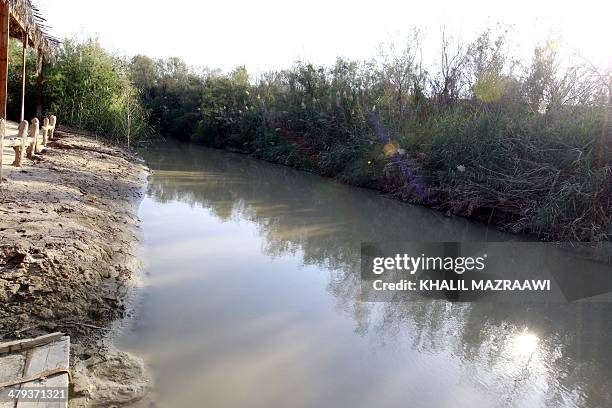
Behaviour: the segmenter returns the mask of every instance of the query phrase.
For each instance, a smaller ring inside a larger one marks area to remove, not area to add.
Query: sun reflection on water
[[[528,331],[526,328],[522,333],[516,335],[512,341],[512,351],[514,355],[519,356],[531,357],[538,349],[539,339],[537,335]]]

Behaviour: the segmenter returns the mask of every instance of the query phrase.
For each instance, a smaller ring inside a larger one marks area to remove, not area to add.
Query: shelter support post
[[[37,100],[36,117],[42,118],[43,112],[43,71],[44,59],[41,51],[39,49],[37,57]]]
[[[0,118],[6,119],[7,100],[8,70],[8,51],[10,31],[9,32],[10,14],[10,8],[7,1],[0,1]]]
[[[3,159],[4,139],[6,130],[5,125],[5,119],[1,118],[0,119],[0,184],[2,183],[3,179],[3,173],[2,169],[3,163]]]
[[[21,103],[20,118],[20,122],[24,120],[25,112],[25,93],[26,71],[26,62],[28,42],[29,37],[27,33],[23,33],[23,45],[22,58],[21,81]]]

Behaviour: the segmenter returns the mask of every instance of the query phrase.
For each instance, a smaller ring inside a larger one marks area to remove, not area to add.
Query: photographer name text
[[[372,284],[374,289],[378,291],[480,291],[550,291],[550,280],[510,280],[504,279],[474,280],[469,282],[464,280],[435,280],[425,279],[417,281],[404,279],[397,282],[385,282],[382,280],[374,280]]]

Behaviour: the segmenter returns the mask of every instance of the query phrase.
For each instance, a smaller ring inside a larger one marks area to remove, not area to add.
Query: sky
[[[251,73],[288,67],[297,60],[326,64],[334,63],[336,56],[366,60],[376,55],[377,45],[405,38],[412,26],[420,27],[425,34],[423,41],[423,57],[426,63],[436,61],[442,29],[468,42],[487,27],[500,23],[509,28],[513,39],[511,50],[520,57],[528,58],[532,53],[534,43],[551,38],[558,40],[566,50],[574,50],[598,65],[612,63],[612,1],[592,0],[564,1],[513,0],[509,1],[375,0],[370,1],[318,0],[225,0],[219,1],[169,0],[34,0],[52,28],[52,33],[59,38],[97,36],[106,49],[125,55],[145,54],[154,57],[178,56],[191,65],[229,70],[243,64]]]

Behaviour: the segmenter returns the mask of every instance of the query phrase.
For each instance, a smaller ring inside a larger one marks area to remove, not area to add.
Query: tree
[[[464,70],[467,60],[464,47],[459,41],[452,45],[452,39],[443,30],[442,37],[440,55],[440,63],[439,68],[431,83],[434,96],[439,106],[446,108],[455,104],[459,98],[462,92],[465,79],[466,81]]]
[[[390,42],[385,46],[381,46],[379,54],[381,59],[381,72],[382,80],[387,83],[387,89],[390,94],[394,95],[393,99],[397,108],[397,114],[395,120],[396,128],[401,131],[405,117],[407,100],[410,94],[411,88],[421,82],[421,78],[422,72],[417,60],[420,50],[420,39],[421,35],[419,31],[415,29],[398,51],[395,42]]]
[[[469,45],[467,52],[467,59],[469,71],[471,78],[473,97],[482,102],[491,102],[499,100],[504,94],[506,84],[504,76],[504,70],[508,62],[506,58],[505,45],[506,40],[505,33],[500,34],[494,39],[492,38],[493,32],[489,29],[480,35],[473,43]]]

